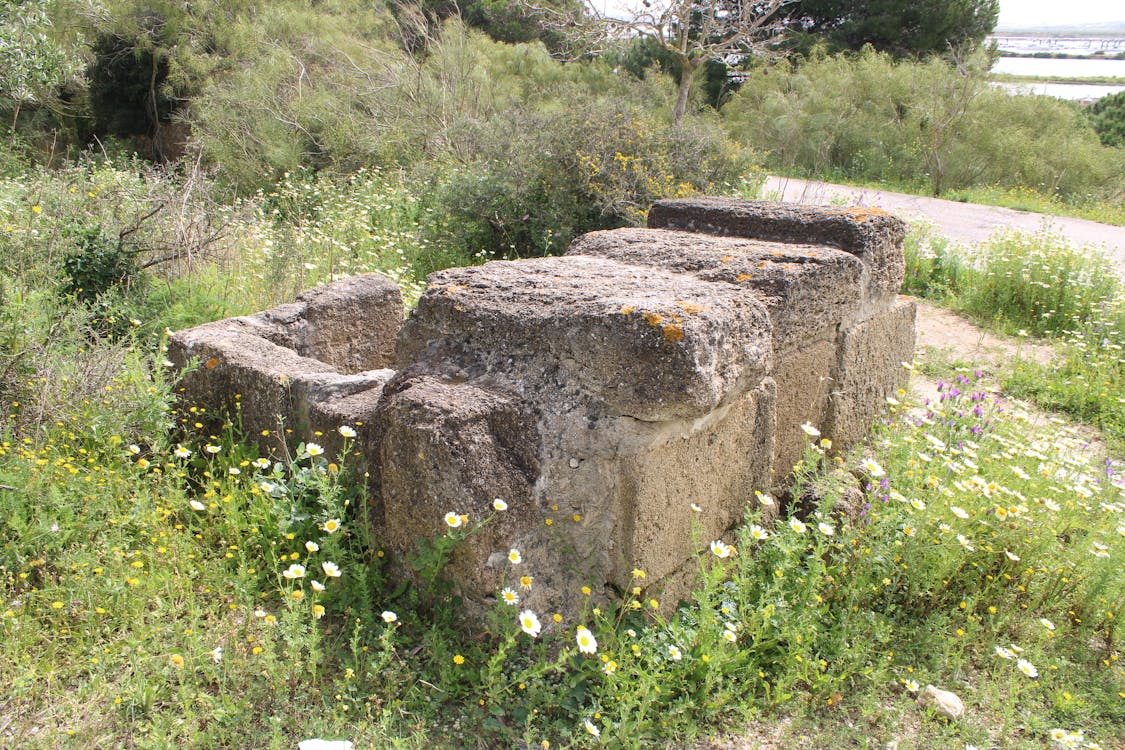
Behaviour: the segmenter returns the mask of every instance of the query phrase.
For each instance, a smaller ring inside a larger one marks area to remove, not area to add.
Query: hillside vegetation
[[[748,61],[744,86],[699,85],[682,124],[672,127],[677,69],[641,42],[596,45],[577,56],[561,36],[502,3],[387,5],[340,0],[312,2],[0,2],[0,596],[0,745],[20,747],[289,747],[309,737],[348,738],[361,747],[659,747],[705,739],[726,726],[768,726],[781,746],[1056,747],[1112,748],[1125,742],[1125,687],[1118,622],[1125,604],[1125,513],[1118,464],[1090,451],[1080,430],[1007,401],[998,383],[1123,438],[1121,296],[1114,275],[1088,253],[1046,236],[1004,238],[964,256],[919,233],[910,238],[910,291],[957,305],[993,324],[1055,340],[1069,385],[1032,365],[988,372],[931,361],[903,364],[943,380],[929,402],[898,393],[864,452],[842,456],[812,433],[794,490],[772,523],[752,511],[732,548],[699,538],[700,589],[669,620],[659,616],[642,570],[618,604],[592,603],[573,621],[541,611],[542,631],[520,616],[519,595],[537,574],[524,570],[499,597],[489,627],[466,634],[441,563],[450,549],[493,518],[459,518],[408,561],[390,561],[369,529],[363,476],[313,442],[265,457],[240,432],[236,412],[212,433],[197,404],[180,403],[164,351],[168,330],[269,307],[325,280],[374,270],[392,277],[414,301],[428,273],[446,266],[560,252],[581,231],[641,223],[654,199],[708,193],[756,197],[765,167],[950,190],[1020,191],[1108,217],[1122,203],[1125,157],[1068,104],[988,90],[984,62],[967,53],[921,60],[874,51]],[[958,692],[970,708],[964,720],[949,723],[913,700],[927,682]],[[408,562],[427,584],[401,585],[391,571]]]

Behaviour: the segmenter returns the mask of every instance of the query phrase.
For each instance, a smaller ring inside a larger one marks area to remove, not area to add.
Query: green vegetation
[[[1087,111],[1095,130],[1105,146],[1125,147],[1125,91],[1119,93],[1100,99],[1089,107]]]
[[[1057,348],[1054,361],[1047,364],[1021,358],[1001,374],[1003,388],[1014,395],[1030,399],[1043,408],[1062,412],[1101,428],[1117,450],[1125,443],[1125,410],[1122,399],[1125,383],[1120,352],[1125,345],[1125,315],[1119,277],[1110,261],[1093,248],[1076,248],[1059,235],[1046,230],[1034,235],[1000,233],[970,256],[924,228],[911,233],[907,242],[907,278],[903,291],[940,301],[962,311],[982,323],[1016,335],[1044,337]]]
[[[622,602],[594,601],[573,621],[507,606],[537,574],[520,570],[485,629],[462,633],[441,557],[491,518],[456,518],[409,561],[389,560],[369,530],[365,492],[347,454],[328,456],[316,442],[293,447],[289,456],[264,456],[239,433],[237,412],[213,433],[198,406],[178,403],[163,353],[166,331],[269,307],[329,278],[380,270],[416,300],[427,273],[446,266],[561,251],[577,232],[641,222],[653,199],[706,192],[756,196],[760,165],[1011,197],[1120,217],[1122,149],[1099,144],[1089,123],[1068,105],[986,91],[973,60],[897,62],[875,51],[757,69],[720,115],[696,100],[673,128],[678,86],[653,55],[635,47],[564,63],[549,54],[558,40],[495,2],[465,6],[472,31],[445,5],[386,7],[349,1],[197,3],[109,1],[101,13],[85,3],[0,2],[0,100],[6,137],[0,151],[0,712],[0,743],[22,746],[286,747],[308,737],[346,737],[365,747],[543,746],[658,747],[764,719],[787,747],[899,740],[922,747],[1065,744],[1084,730],[1086,747],[1125,742],[1125,684],[1120,657],[1125,526],[1116,464],[1099,464],[1068,427],[1022,415],[970,371],[954,373],[931,404],[913,404],[901,393],[865,454],[838,457],[812,436],[791,502],[749,515],[732,548],[702,538],[695,598],[666,620],[651,605],[643,570]],[[1005,328],[1059,338],[1064,355],[1048,372],[1026,363],[1003,375],[1003,386],[1103,427],[1111,438],[1124,439],[1119,291],[1106,266],[1048,236],[996,238],[971,262],[930,235],[910,237],[908,291],[948,301]],[[928,682],[960,692],[971,712],[952,725],[915,705],[913,691]],[[403,586],[392,571],[407,561],[428,583]],[[840,466],[864,478],[855,488]]]
[[[961,60],[957,69],[935,57],[924,63],[897,63],[888,55],[868,50],[854,58],[814,55],[797,67],[756,71],[723,109],[725,124],[734,137],[765,151],[767,167],[800,174],[841,175],[849,179],[875,180],[927,189],[935,196],[954,189],[997,187],[1002,190],[1021,187],[1076,203],[1118,203],[1125,192],[1125,150],[1103,146],[1078,107],[1045,97],[1015,96],[987,87],[988,57],[981,55]]]

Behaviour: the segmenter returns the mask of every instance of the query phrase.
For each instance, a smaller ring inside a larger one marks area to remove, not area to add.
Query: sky
[[[1120,0],[1069,0],[1063,4],[1057,0],[1000,0],[1000,8],[999,27],[1025,27],[1113,22],[1125,23],[1125,3]]]

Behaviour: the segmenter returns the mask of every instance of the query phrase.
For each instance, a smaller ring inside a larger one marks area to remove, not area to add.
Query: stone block
[[[777,422],[776,445],[773,461],[774,475],[771,486],[775,491],[802,456],[811,438],[800,428],[805,422],[823,431],[826,420],[830,395],[835,389],[834,377],[837,365],[836,332],[831,328],[824,331],[825,336],[800,348],[793,349],[776,355],[772,376],[777,384]]]
[[[753,238],[788,243],[834,247],[856,255],[866,265],[865,284],[867,298],[888,300],[900,290],[905,275],[905,264],[902,247],[906,231],[906,223],[878,208],[841,208],[719,198],[693,198],[657,201],[648,214],[648,227]]]
[[[793,348],[818,335],[830,322],[854,318],[859,314],[862,292],[863,263],[853,255],[833,248],[666,230],[633,228],[593,232],[577,238],[568,251],[568,255],[594,256],[691,275],[706,281],[727,283],[735,286],[763,304],[768,312],[773,330],[772,343],[775,353]]]
[[[506,377],[519,373],[515,387],[590,397],[611,412],[653,421],[701,416],[758,382],[770,364],[770,324],[764,306],[726,285],[713,284],[685,275],[590,257],[565,257],[492,262],[479,267],[450,269],[431,275],[428,287],[400,333],[398,347],[400,368],[417,363],[444,369],[445,376],[475,379],[491,375]]]
[[[845,450],[861,441],[868,434],[871,424],[885,406],[885,399],[907,383],[908,373],[901,364],[912,361],[914,352],[916,305],[913,299],[900,296],[893,306],[843,332],[840,339],[836,382],[831,395],[825,433],[831,438],[837,450]]]

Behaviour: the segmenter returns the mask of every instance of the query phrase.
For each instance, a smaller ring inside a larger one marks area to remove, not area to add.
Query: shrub
[[[1125,145],[1125,90],[1099,99],[1086,109],[1086,113],[1099,137],[1104,145],[1121,147]]]

